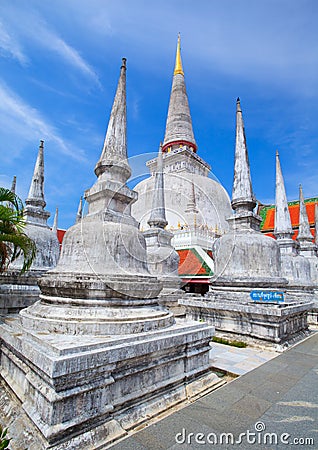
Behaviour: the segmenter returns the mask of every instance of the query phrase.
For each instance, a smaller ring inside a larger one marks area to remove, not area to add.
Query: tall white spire
[[[26,204],[45,207],[46,205],[44,198],[44,141],[41,139],[38,154],[31,183],[28,196],[26,200]]]
[[[250,171],[250,167],[246,142],[245,131],[241,107],[239,98],[238,97],[236,107],[236,134],[235,155],[234,176],[234,180],[232,194],[232,206],[234,210],[243,211],[251,211],[256,207],[256,202],[252,187]]]
[[[47,227],[47,220],[50,216],[49,212],[44,210],[46,204],[44,196],[44,142],[45,141],[41,140],[35,165],[31,183],[28,196],[25,202],[26,203],[25,214],[27,222],[34,223]]]
[[[164,189],[163,161],[162,146],[160,143],[157,161],[157,170],[155,176],[155,181],[153,197],[152,208],[151,214],[148,223],[151,228],[155,227],[164,229],[168,222],[167,223],[165,212]]]
[[[11,190],[10,188],[11,192],[16,193],[16,176],[14,176],[12,181]]]
[[[186,88],[181,56],[181,52],[180,33],[178,39],[176,55],[176,60],[170,98],[165,134],[163,145],[163,151],[174,145],[180,146],[181,145],[185,145],[196,151],[197,147],[195,140],[192,126],[192,122]]]
[[[131,171],[127,159],[127,142],[126,133],[127,122],[126,99],[126,58],[122,58],[122,65],[120,71],[120,75],[111,113],[102,152],[100,158],[95,167],[95,174],[99,177],[106,172],[108,177],[110,171],[112,179],[125,183],[131,175]]]
[[[299,230],[297,239],[301,242],[311,242],[313,241],[313,237],[311,233],[310,228],[306,207],[303,194],[302,186],[300,184],[299,189]]]
[[[52,229],[53,232],[57,233],[58,225],[58,207],[56,207],[56,211],[55,212],[53,224]]]
[[[277,239],[282,238],[292,238],[293,233],[288,205],[285,188],[284,181],[281,169],[279,154],[277,150],[276,155],[276,197],[275,220],[275,228],[274,233]]]

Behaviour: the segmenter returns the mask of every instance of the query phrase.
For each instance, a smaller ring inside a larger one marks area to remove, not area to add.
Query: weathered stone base
[[[181,288],[181,280],[177,277],[159,277],[159,279],[163,284],[163,288],[159,295],[159,304],[171,311],[175,317],[185,317],[185,310],[184,306],[180,305],[178,302],[178,300],[187,294]]]
[[[234,335],[238,338],[242,336],[279,345],[293,343],[298,337],[304,337],[308,331],[307,314],[313,304],[309,302],[291,301],[286,300],[284,304],[274,304],[256,303],[248,300],[250,289],[238,288],[232,291],[228,288],[221,288],[219,289],[214,289],[205,298],[192,296],[187,299],[180,299],[180,304],[185,305],[187,318],[193,320],[200,320],[214,326],[216,330]]]
[[[39,430],[45,443],[44,448],[58,450],[85,448],[97,449],[125,435],[128,430],[189,398],[209,390],[220,381],[217,376],[210,372],[209,353],[209,343],[214,331],[213,327],[192,322],[181,322],[163,330],[126,336],[70,336],[28,331],[20,326],[19,318],[13,318],[0,325],[2,343],[1,352],[1,376],[20,401],[24,410]]]
[[[318,327],[318,293],[316,293],[313,307],[308,313],[307,319],[308,321],[308,325],[315,327],[315,328]]]
[[[0,315],[14,314],[36,302],[39,298],[40,290],[37,283],[38,279],[46,272],[39,270],[33,270],[21,275],[19,271],[8,270],[0,275]]]
[[[184,291],[180,290],[180,293],[167,294],[163,293],[163,294],[159,296],[159,304],[171,311],[175,317],[185,317],[185,308],[184,306],[179,304],[179,299],[186,295]]]

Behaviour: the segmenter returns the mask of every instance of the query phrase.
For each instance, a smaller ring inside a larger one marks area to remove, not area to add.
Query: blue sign
[[[277,303],[284,302],[284,294],[283,292],[279,292],[262,290],[253,290],[255,291],[251,291],[250,296],[253,301],[264,302],[273,302]]]

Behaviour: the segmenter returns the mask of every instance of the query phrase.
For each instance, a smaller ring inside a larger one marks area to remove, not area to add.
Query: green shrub
[[[228,345],[240,348],[246,348],[247,346],[248,345],[244,342],[238,341],[230,341],[226,339],[214,336],[212,339],[212,342],[220,343],[221,344]]]

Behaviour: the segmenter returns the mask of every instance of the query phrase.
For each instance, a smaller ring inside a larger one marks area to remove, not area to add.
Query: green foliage
[[[230,341],[226,339],[214,336],[212,339],[212,342],[220,343],[221,344],[228,345],[240,348],[246,348],[247,346],[248,345],[244,342],[238,341]]]
[[[11,439],[6,438],[7,432],[7,428],[3,429],[1,425],[0,426],[0,450],[2,450],[7,449],[9,444],[11,440]]]
[[[11,190],[0,187],[0,274],[8,267],[9,263],[15,260],[22,254],[23,256],[23,265],[20,273],[23,273],[29,269],[36,255],[36,247],[34,241],[27,236],[24,232],[25,223],[24,216],[24,208],[21,199],[14,193]]]

